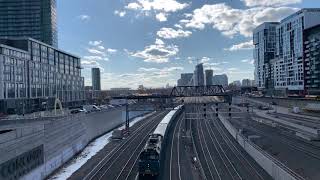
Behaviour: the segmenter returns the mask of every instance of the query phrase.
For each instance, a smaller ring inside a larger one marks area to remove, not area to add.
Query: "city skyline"
[[[79,1],[75,4],[71,1],[58,3],[59,47],[82,57],[83,74],[86,80],[86,85],[91,85],[91,67],[101,67],[101,81],[102,89],[109,89],[115,87],[124,87],[137,88],[140,83],[150,87],[164,87],[167,83],[171,85],[175,84],[181,73],[191,72],[197,62],[205,63],[205,69],[213,68],[215,74],[227,74],[231,81],[249,78],[253,80],[254,72],[252,49],[252,30],[257,26],[265,21],[278,21],[302,8],[319,6],[320,2],[314,2],[310,0],[274,1],[255,1],[251,0],[235,1],[196,2],[177,0],[171,0],[164,3],[160,0],[156,0],[149,3],[145,0],[137,1],[133,0],[128,2],[91,2]],[[71,23],[74,28],[69,28]],[[71,4],[75,7],[70,9]]]

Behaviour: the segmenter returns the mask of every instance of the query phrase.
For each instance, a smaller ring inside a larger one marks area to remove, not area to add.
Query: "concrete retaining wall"
[[[271,156],[245,137],[240,134],[232,125],[227,119],[220,115],[219,114],[219,118],[225,127],[229,132],[237,141],[244,149],[261,167],[271,176],[276,180],[302,180],[305,178],[303,178],[294,172],[279,161]]]
[[[0,121],[0,130],[12,130],[2,134],[0,134],[0,166],[20,155],[36,147],[43,145],[43,163],[30,171],[22,177],[17,175],[18,176],[9,179],[15,179],[38,180],[43,179],[53,172],[85,147],[89,142],[97,137],[102,135],[125,122],[125,115],[124,108],[116,108],[118,109],[108,110],[87,114],[77,114],[66,117],[42,121],[40,120],[18,120]],[[129,117],[132,118],[147,112],[131,112]],[[6,154],[5,157],[1,155]]]
[[[295,107],[293,106],[300,107],[302,109],[306,107],[307,105],[311,103],[312,104],[320,104],[320,101],[318,100],[301,99],[297,98],[298,99],[290,98],[260,98],[256,97],[258,98],[251,98],[253,99],[268,103],[272,102],[276,102],[279,105],[284,107],[288,107],[290,108]]]

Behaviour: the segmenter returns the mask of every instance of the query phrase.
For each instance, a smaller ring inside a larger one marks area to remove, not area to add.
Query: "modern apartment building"
[[[255,29],[253,33],[254,52],[255,68],[255,74],[254,74],[257,87],[260,89],[273,89],[274,87],[273,76],[271,72],[272,70],[272,65],[270,61],[275,58],[276,50],[276,27],[280,24],[277,22],[267,22],[262,24]]]
[[[203,86],[205,85],[204,81],[204,77],[203,64],[201,63],[197,65],[196,65],[193,78],[194,78],[194,85],[197,86]]]
[[[305,31],[304,36],[304,65],[305,83],[306,93],[309,94],[320,94],[320,25],[317,26],[309,29]]]
[[[92,90],[95,91],[101,91],[101,80],[100,69],[98,68],[92,68],[91,73],[92,71]]]
[[[255,67],[255,77],[256,83],[259,88],[264,90],[271,89],[280,90],[296,94],[304,94],[311,85],[307,85],[318,81],[307,80],[308,76],[317,80],[316,75],[311,75],[305,74],[311,63],[308,63],[310,54],[313,48],[311,46],[316,46],[316,43],[311,45],[309,39],[314,39],[318,30],[316,27],[320,24],[320,9],[314,8],[310,8],[306,9],[302,9],[284,19],[277,25],[273,22],[272,33],[275,25],[276,29],[275,40],[276,42],[274,51],[274,36],[267,38],[270,31],[270,23],[265,23],[254,30],[254,38],[253,38],[255,47],[254,51]],[[271,53],[276,55],[273,57],[271,56],[261,61],[261,57],[267,57],[264,55],[270,52],[268,48],[264,48],[265,44],[271,47]],[[311,73],[313,73],[313,74],[317,73],[317,69]],[[317,55],[316,51],[313,56]]]
[[[0,0],[0,38],[6,38],[29,37],[53,46],[56,47],[58,46],[58,39],[56,13],[56,0]]]
[[[213,80],[212,82],[213,78],[213,70],[209,69],[210,70],[205,70],[205,84],[208,85],[213,85]]]
[[[76,106],[82,104],[84,97],[84,79],[81,75],[81,69],[80,58],[55,48],[56,47],[51,46],[31,38],[17,38],[13,39],[0,39],[0,112],[15,113],[21,113],[39,110],[42,108],[52,108],[55,100],[57,97],[62,103],[64,107],[69,106]]]

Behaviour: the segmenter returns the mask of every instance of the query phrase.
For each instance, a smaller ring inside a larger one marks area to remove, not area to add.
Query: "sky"
[[[204,63],[205,69],[213,69],[215,74],[227,74],[230,82],[247,78],[252,79],[254,75],[252,35],[253,28],[266,21],[278,21],[302,8],[320,7],[320,0],[58,0],[57,3],[59,48],[81,57],[83,69],[82,74],[85,78],[85,85],[91,85],[91,67],[101,67],[101,79],[102,89],[108,89],[118,87],[129,87],[135,89],[140,85],[147,87],[164,87],[168,83],[174,86],[182,73],[193,72],[196,63]]]

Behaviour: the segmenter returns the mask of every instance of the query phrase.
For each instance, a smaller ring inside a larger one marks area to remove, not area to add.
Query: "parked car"
[[[72,114],[83,113],[81,112],[85,113],[88,112],[84,109],[82,109],[78,108],[80,109],[75,109],[71,110],[70,114],[71,113]]]

